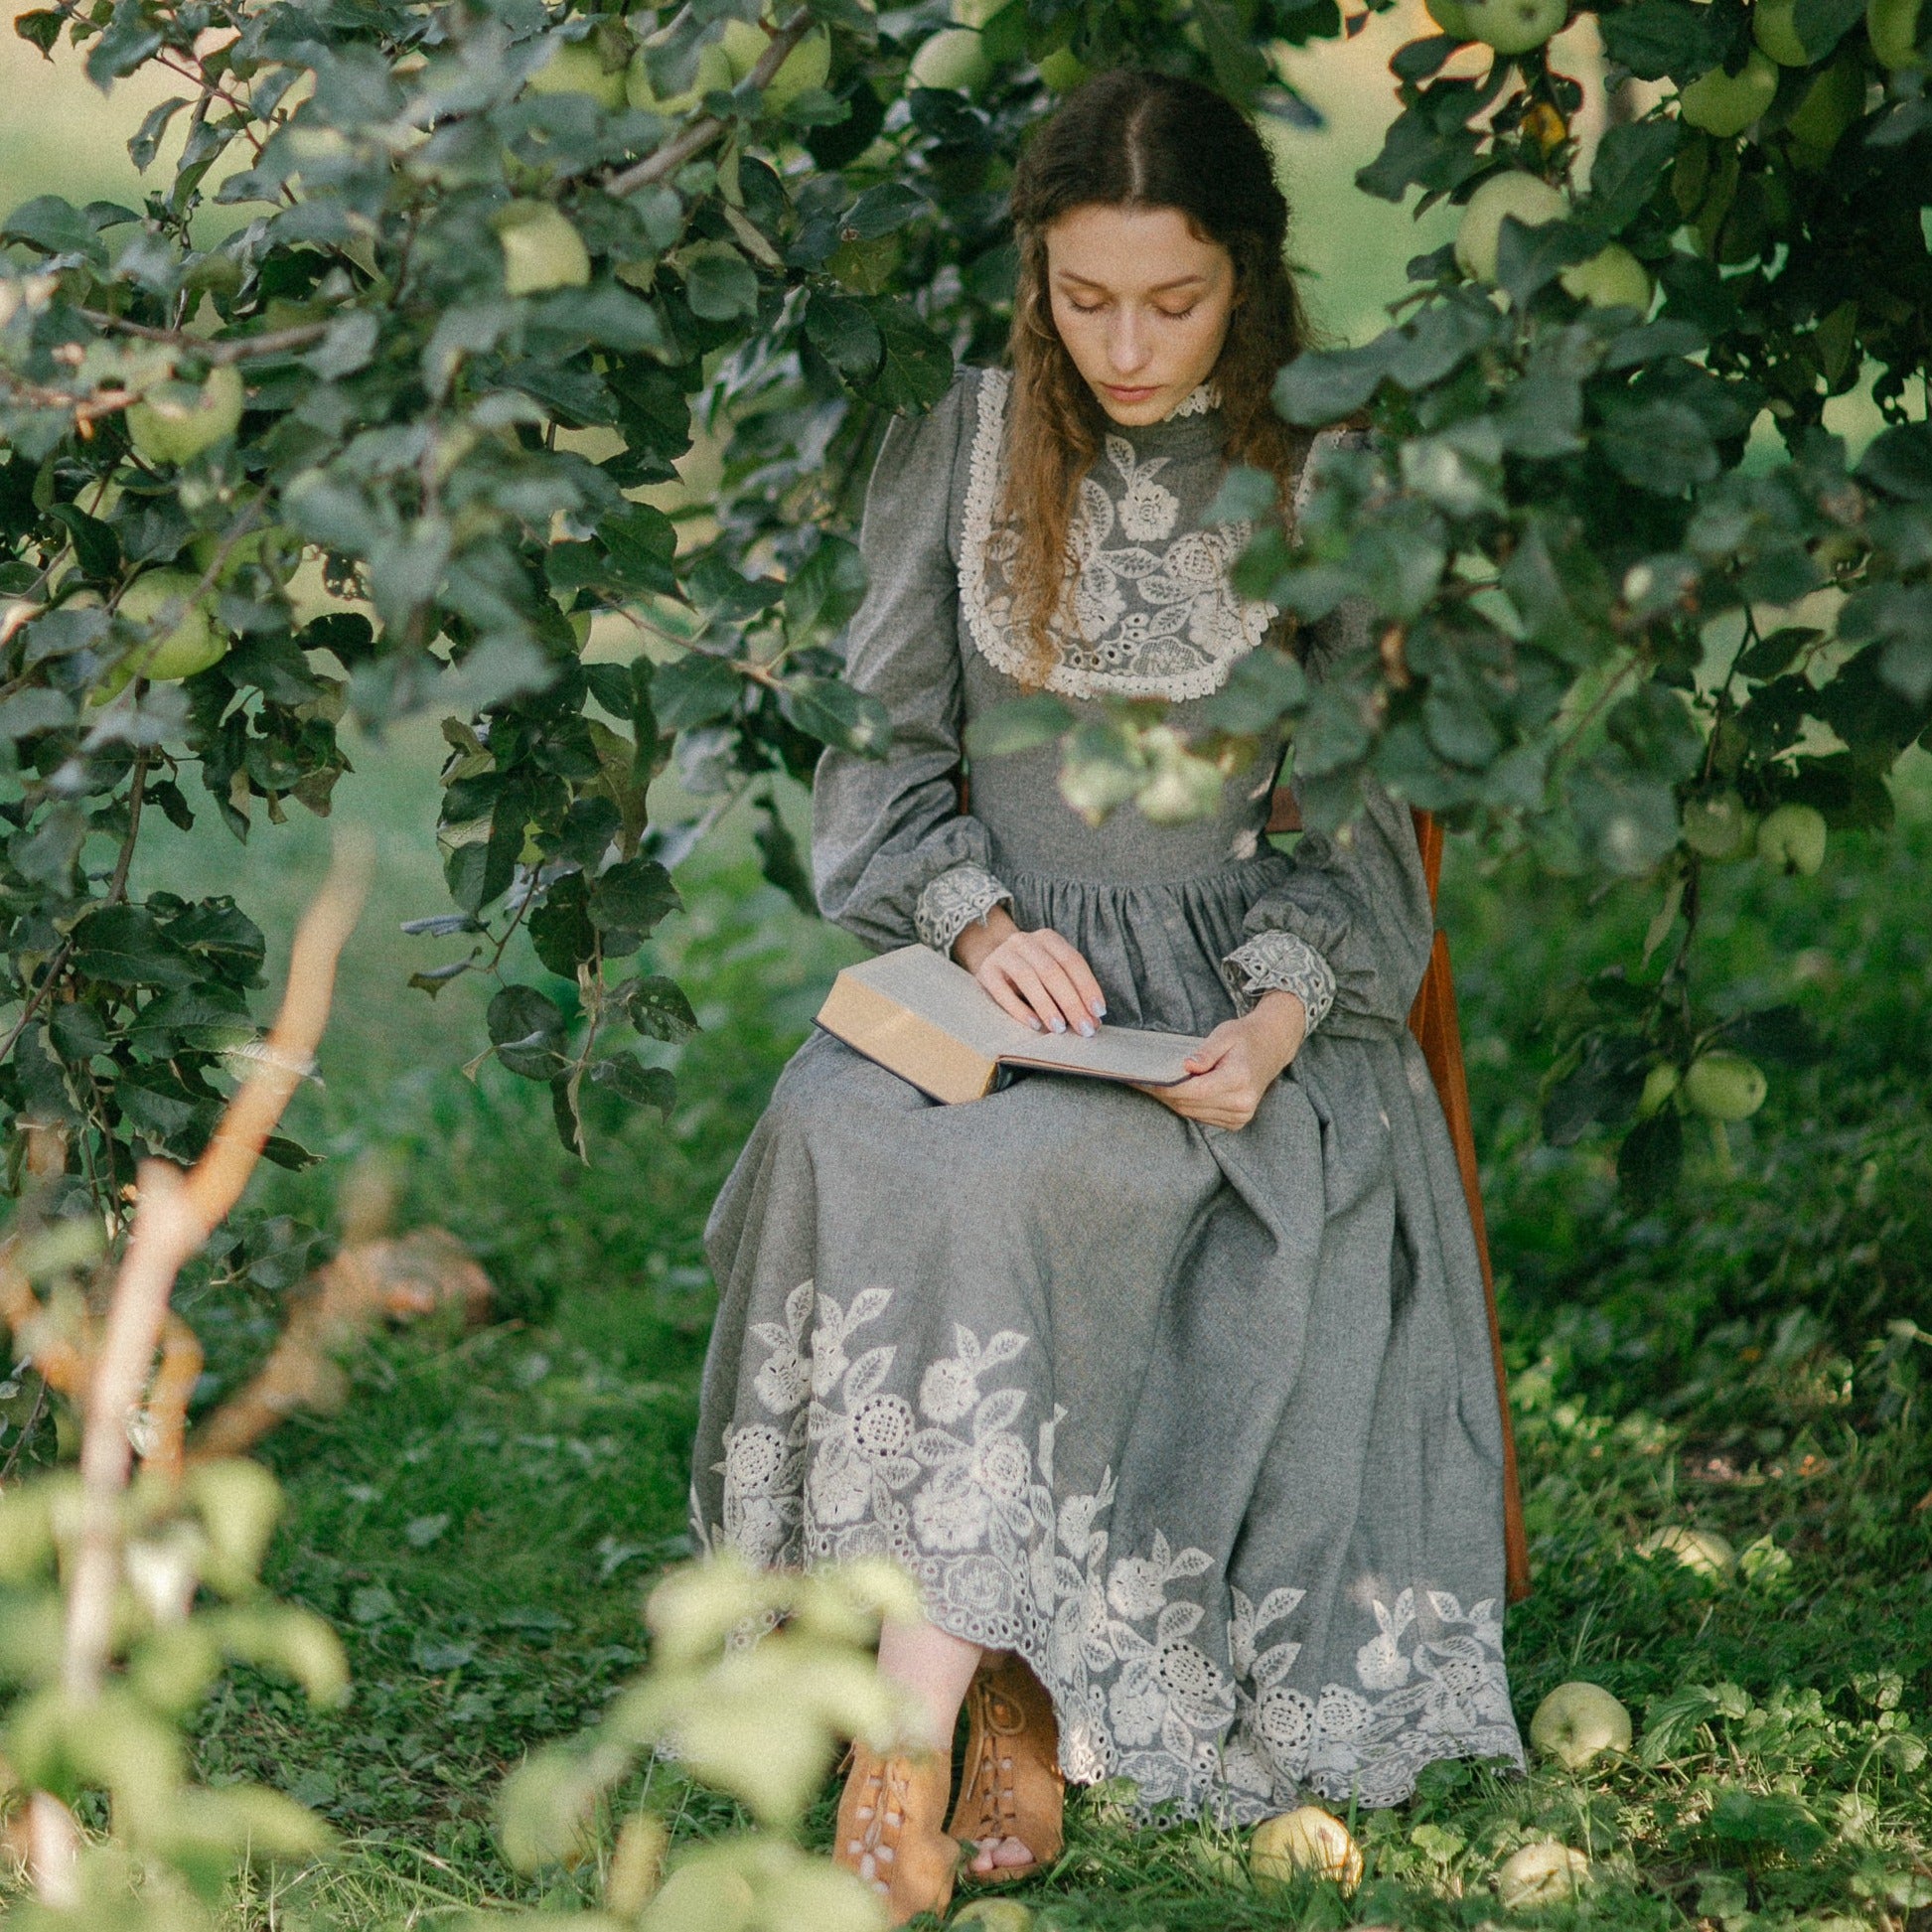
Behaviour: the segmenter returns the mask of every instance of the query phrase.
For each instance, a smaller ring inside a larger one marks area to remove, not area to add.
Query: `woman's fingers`
[[[1019,955],[1006,965],[1006,969],[1013,982],[1042,1026],[1051,1031],[1065,1031],[1066,1021],[1058,1003],[1049,991],[1031,957]]]
[[[1097,979],[1082,953],[1059,934],[1048,929],[1037,935],[1059,963],[1072,983],[1084,1014],[1098,1021],[1106,1014],[1106,1001]]]
[[[1015,983],[1005,967],[989,959],[982,966],[977,976],[982,986],[1009,1016],[1037,1031],[1044,1029],[1044,1023],[1033,1012],[1024,994]]]

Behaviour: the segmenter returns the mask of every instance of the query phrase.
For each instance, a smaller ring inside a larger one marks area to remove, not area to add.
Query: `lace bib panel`
[[[1199,698],[1219,689],[1233,664],[1261,644],[1279,612],[1272,603],[1239,597],[1227,574],[1251,538],[1251,521],[1179,528],[1181,500],[1162,478],[1175,458],[1140,455],[1126,436],[1110,432],[1095,468],[1082,480],[1070,533],[1073,627],[1062,616],[1049,628],[1059,659],[1044,681],[1047,690],[1072,698],[1122,697]],[[962,604],[972,645],[995,669],[1019,677],[1031,668],[1032,651],[1015,615],[1008,571],[1017,546],[1013,529],[995,522],[1002,482],[1002,445],[1011,374],[992,369],[981,374],[965,509],[960,573]],[[1204,384],[1167,419],[1204,413],[1213,403]]]

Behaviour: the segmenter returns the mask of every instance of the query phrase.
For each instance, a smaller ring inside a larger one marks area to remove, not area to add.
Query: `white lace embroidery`
[[[1206,413],[1220,405],[1219,389],[1213,384],[1205,381],[1196,386],[1163,420],[1172,420]]]
[[[1312,1034],[1333,1004],[1336,978],[1324,958],[1296,934],[1270,930],[1254,936],[1228,955],[1222,963],[1223,976],[1240,1009],[1246,1011],[1267,990],[1286,990],[1300,997],[1307,1011],[1306,1032]]]
[[[1224,1668],[1201,1642],[1209,1611],[1185,1587],[1203,1577],[1214,1595],[1214,1559],[1156,1534],[1146,1552],[1110,1558],[1111,1471],[1094,1493],[1054,1496],[1054,1442],[1065,1408],[1024,1436],[1025,1387],[983,1387],[1026,1354],[1028,1339],[1012,1329],[981,1338],[956,1324],[952,1354],[928,1361],[913,1402],[887,1389],[900,1348],[875,1339],[895,1291],[869,1286],[844,1307],[806,1280],[785,1298],[785,1321],[751,1327],[768,1352],[751,1385],[769,1419],[726,1430],[721,1525],[694,1524],[707,1551],[731,1546],[759,1564],[788,1566],[884,1553],[911,1567],[940,1626],[973,1643],[1018,1650],[1051,1692],[1061,1722],[1061,1766],[1077,1782],[1124,1775],[1142,1788],[1141,1811],[1207,1807],[1226,1822],[1253,1822],[1310,1793],[1377,1806],[1401,1802],[1428,1761],[1459,1754],[1520,1759],[1493,1601],[1464,1608],[1451,1593],[1412,1588],[1369,1596],[1379,1632],[1356,1652],[1356,1686],[1328,1683],[1311,1695],[1288,1682],[1302,1646],[1277,1629],[1305,1600],[1301,1588],[1271,1588],[1259,1604],[1230,1588]]]
[[[968,924],[983,920],[996,905],[1012,902],[1012,894],[990,873],[970,862],[956,865],[934,877],[921,892],[915,910],[915,930],[920,943],[948,957],[955,942]]]
[[[1221,686],[1232,664],[1260,645],[1278,612],[1271,603],[1239,598],[1226,575],[1247,544],[1253,527],[1247,520],[1174,532],[1180,503],[1158,478],[1171,458],[1140,458],[1125,435],[1106,435],[1103,466],[1118,484],[1118,503],[1097,473],[1082,479],[1070,539],[1074,630],[1059,622],[1052,629],[1060,660],[1044,680],[1047,689],[1066,696],[1156,696],[1176,700],[1207,695]],[[1029,669],[1030,649],[1016,627],[1006,570],[1016,546],[1012,529],[995,525],[1009,372],[987,370],[978,384],[978,417],[969,463],[960,573],[962,600],[972,642],[990,665],[1015,677]],[[1205,411],[1204,384],[1172,413],[1177,416]]]

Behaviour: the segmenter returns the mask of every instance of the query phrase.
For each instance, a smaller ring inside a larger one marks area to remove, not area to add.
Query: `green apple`
[[[1521,1848],[1498,1870],[1496,1882],[1500,1900],[1506,1910],[1531,1909],[1571,1902],[1577,1892],[1589,1881],[1590,1865],[1586,1856],[1553,1841],[1543,1841]]]
[[[643,46],[634,55],[626,74],[626,94],[630,105],[638,110],[672,117],[687,113],[710,91],[728,91],[735,85],[736,75],[723,46],[713,41],[699,49],[692,85],[674,94],[660,96],[654,92]]]
[[[1016,1899],[982,1898],[969,1902],[948,1920],[949,1932],[957,1932],[961,1928],[972,1928],[976,1932],[1030,1932],[1034,1922],[1033,1911]]]
[[[589,256],[580,235],[567,219],[551,205],[537,201],[514,201],[493,218],[505,258],[505,289],[513,298],[563,287],[588,285],[591,272]]]
[[[1815,808],[1801,804],[1785,804],[1768,814],[1757,828],[1756,847],[1759,855],[1767,864],[1790,875],[1813,876],[1821,869],[1826,853],[1829,832],[1824,817]]]
[[[1752,814],[1733,790],[1696,797],[1686,804],[1683,816],[1684,842],[1701,856],[1719,863],[1744,858],[1751,850],[1755,826]]]
[[[780,115],[801,93],[823,85],[830,69],[830,40],[824,28],[815,26],[782,62],[764,90],[768,112]],[[764,26],[734,18],[725,21],[720,43],[730,67],[734,84],[747,78],[769,46],[770,36]]]
[[[1781,66],[1804,67],[1811,65],[1811,57],[1795,31],[1795,12],[1797,0],[1757,0],[1752,17],[1753,40],[1760,50]]]
[[[1820,166],[1828,159],[1844,134],[1863,110],[1866,86],[1865,69],[1855,55],[1841,55],[1815,78],[1785,127],[1802,159]]]
[[[1344,1824],[1320,1807],[1306,1806],[1268,1818],[1256,1827],[1249,1846],[1249,1872],[1260,1887],[1268,1888],[1289,1883],[1298,1872],[1335,1880],[1345,1892],[1353,1892],[1363,1875],[1363,1856]]]
[[[1679,113],[1683,123],[1723,138],[1737,134],[1759,118],[1774,98],[1778,83],[1778,67],[1754,47],[1739,74],[1732,75],[1719,67],[1710,71],[1679,92]]]
[[[626,76],[624,65],[610,66],[594,38],[571,42],[558,41],[548,61],[528,77],[527,91],[537,94],[581,93],[590,97],[604,112],[617,112],[626,105]]]
[[[1442,33],[1462,42],[1473,41],[1476,37],[1462,0],[1425,0],[1426,13]]]
[[[925,40],[911,62],[910,78],[916,86],[937,90],[958,89],[973,92],[990,77],[991,67],[984,54],[979,32],[968,28],[948,28]]]
[[[1059,94],[1070,93],[1087,78],[1089,71],[1068,46],[1063,46],[1042,58],[1038,64],[1038,72],[1050,91]]]
[[[198,597],[202,582],[196,574],[178,569],[158,569],[139,576],[124,592],[117,607],[118,616],[133,626],[146,627],[159,623],[173,626],[152,641],[136,646],[118,668],[120,684],[137,675],[158,682],[176,681],[193,675],[222,660],[229,648],[229,639],[216,628],[207,604]]]
[[[974,30],[982,29],[1010,0],[952,0],[951,19],[957,25]]]
[[[1563,289],[1574,298],[1597,308],[1631,307],[1647,314],[1653,294],[1650,275],[1636,256],[1621,243],[1610,243],[1595,255],[1561,271],[1559,278]]]
[[[1722,1122],[1735,1122],[1750,1117],[1761,1106],[1769,1089],[1765,1075],[1753,1062],[1729,1050],[1717,1049],[1700,1056],[1685,1073],[1682,1088],[1684,1102],[1701,1116]]]
[[[1566,25],[1568,0],[1461,0],[1461,9],[1473,37],[1504,57],[1517,55],[1541,46]]]
[[[1467,276],[1489,285],[1495,282],[1501,225],[1505,218],[1513,218],[1530,227],[1562,218],[1568,209],[1561,193],[1540,178],[1518,170],[1492,176],[1478,187],[1465,207],[1454,242],[1455,258]]]
[[[1621,1753],[1629,1750],[1634,1732],[1628,1710],[1617,1699],[1597,1685],[1585,1682],[1568,1682],[1558,1687],[1541,1702],[1530,1723],[1530,1737],[1535,1748],[1545,1756],[1554,1757],[1571,1771],[1580,1770],[1604,1750]]]
[[[1881,66],[1894,71],[1932,65],[1932,55],[1917,44],[1924,0],[1867,0],[1865,15],[1867,34],[1872,51]]]
[[[1671,1063],[1663,1062],[1649,1068],[1636,1109],[1636,1115],[1640,1120],[1654,1117],[1670,1101],[1681,1086],[1682,1071]]]
[[[186,463],[234,432],[244,408],[245,390],[239,372],[229,366],[213,369],[199,390],[184,384],[168,383],[126,410],[129,437],[138,453],[150,463]]]
[[[1669,1555],[1683,1565],[1701,1574],[1725,1576],[1735,1564],[1735,1553],[1728,1540],[1717,1533],[1672,1525],[1654,1533],[1636,1546],[1635,1555],[1647,1559]]]

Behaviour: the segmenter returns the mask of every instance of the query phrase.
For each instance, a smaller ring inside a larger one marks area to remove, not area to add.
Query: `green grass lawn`
[[[1625,957],[1651,911],[1636,887],[1599,904],[1458,849],[1447,882],[1515,1388],[1538,1590],[1510,1619],[1510,1664],[1521,1719],[1556,1683],[1579,1675],[1607,1686],[1639,1714],[1639,1759],[1587,1776],[1438,1767],[1412,1806],[1356,1820],[1370,1877],[1351,1905],[1326,1886],[1263,1897],[1231,1880],[1212,1832],[1135,1832],[1107,1791],[1075,1800],[1066,1858],[1024,1892],[1048,1927],[1472,1926],[1499,1916],[1492,1874],[1517,1845],[1553,1836],[1594,1858],[1592,1893],[1549,1918],[1619,1926],[1924,1927],[1932,1897],[1932,1816],[1919,1766],[1932,1671],[1932,1466],[1920,1407],[1932,1306],[1932,1137],[1925,1115],[1932,945],[1921,914],[1932,857],[1932,792],[1909,787],[1895,839],[1842,839],[1814,882],[1735,868],[1716,889],[1709,969],[1723,998],[1804,1004],[1832,1052],[1820,1066],[1778,1073],[1766,1110],[1734,1138],[1735,1178],[1698,1158],[1671,1210],[1637,1218],[1620,1209],[1602,1149],[1549,1150],[1533,1128],[1552,1001],[1573,972]],[[264,1175],[248,1211],[296,1217],[326,1242],[336,1192],[360,1159],[400,1175],[402,1221],[442,1221],[474,1245],[500,1285],[502,1320],[476,1333],[418,1331],[379,1339],[357,1360],[341,1412],[288,1423],[266,1449],[292,1499],[270,1579],[344,1632],[357,1686],[347,1709],[319,1718],[268,1678],[235,1678],[207,1711],[198,1748],[206,1776],[265,1778],[320,1808],[344,1836],[331,1865],[253,1882],[233,1925],[409,1926],[495,1899],[587,1896],[590,1872],[520,1882],[499,1861],[489,1822],[493,1787],[529,1745],[577,1730],[642,1663],[641,1592],[684,1543],[685,1462],[711,1297],[698,1247],[707,1202],[848,945],[790,910],[730,837],[683,869],[689,913],[665,928],[657,963],[689,986],[705,1030],[679,1053],[676,1112],[599,1120],[587,1166],[556,1147],[543,1094],[489,1067],[474,1086],[455,1071],[480,1036],[480,992],[460,980],[433,1004],[400,982],[419,958],[394,923],[438,903],[428,813],[432,747],[406,734],[361,752],[345,801],[384,826],[384,873],[346,973],[344,1007],[296,1128],[330,1157],[305,1175]],[[232,886],[283,931],[324,854],[319,826],[267,831],[246,850],[156,850],[156,880]],[[191,1292],[188,1311],[211,1341],[211,1399],[243,1372],[275,1324],[278,1280]],[[1646,1533],[1679,1523],[1776,1547],[1770,1565],[1720,1581],[1632,1555]],[[731,1808],[656,1766],[650,1794],[686,1838],[729,1828]]]

